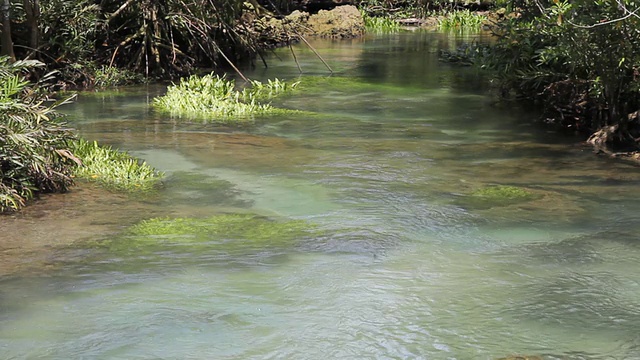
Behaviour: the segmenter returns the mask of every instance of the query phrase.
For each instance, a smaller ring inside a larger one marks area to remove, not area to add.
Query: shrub
[[[46,105],[44,96],[30,87],[22,74],[26,70],[44,65],[36,61],[19,61],[11,64],[5,56],[0,61],[0,212],[14,211],[24,206],[27,201],[39,193],[66,191],[72,183],[71,174],[74,156],[68,151],[69,144],[75,137],[71,129],[67,128],[55,109],[61,102]]]
[[[634,11],[640,3],[636,1],[613,2],[578,0],[574,1],[557,0],[552,3],[535,3],[519,2],[521,7],[515,15],[494,30],[501,37],[482,60],[485,67],[493,69],[499,78],[503,94],[514,94],[520,98],[534,99],[544,110],[546,120],[568,128],[589,133],[601,129],[611,130],[600,141],[605,142],[639,145],[640,127],[637,111],[640,107],[640,50],[640,21]]]

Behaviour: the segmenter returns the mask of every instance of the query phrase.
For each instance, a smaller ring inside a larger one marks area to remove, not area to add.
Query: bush
[[[71,175],[74,157],[69,151],[69,144],[76,136],[61,120],[61,116],[54,110],[61,102],[45,105],[45,98],[32,88],[22,75],[26,70],[44,65],[36,61],[19,61],[11,64],[6,56],[0,59],[0,212],[17,211],[30,199],[39,193],[52,192],[65,192],[72,183]]]
[[[640,20],[631,12],[640,6],[640,1],[611,2],[582,0],[570,1],[556,0],[552,2],[535,3],[518,0],[519,8],[515,8],[508,21],[504,22],[494,30],[501,38],[483,59],[484,65],[494,70],[499,78],[503,93],[535,100],[543,106],[547,120],[568,128],[590,133],[607,127],[609,134],[601,141],[636,144],[640,133],[637,111],[640,107]]]

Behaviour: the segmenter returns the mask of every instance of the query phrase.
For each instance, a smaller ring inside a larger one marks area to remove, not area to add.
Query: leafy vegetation
[[[371,16],[368,12],[361,8],[361,12],[365,25],[367,32],[377,34],[390,33],[394,33],[400,31],[400,27],[399,23],[392,18],[385,16]]]
[[[256,115],[275,115],[294,111],[274,107],[267,103],[261,103],[275,97],[289,92],[296,88],[298,83],[288,83],[278,80],[270,80],[266,83],[251,81],[249,86],[240,91],[236,90],[235,82],[219,75],[210,74],[203,76],[192,76],[182,79],[179,84],[170,86],[165,95],[154,99],[154,107],[161,112],[168,113],[173,117],[191,119],[199,119],[208,122],[221,122],[226,123],[251,121]]]
[[[359,2],[359,7],[364,10],[370,15],[375,17],[380,16],[387,16],[391,15],[397,18],[424,17],[432,16],[446,12],[452,13],[461,10],[485,10],[492,6],[505,6],[511,1],[503,0],[488,1],[486,0],[481,1],[465,0],[417,0],[413,1],[401,0],[363,0]]]
[[[147,78],[168,78],[189,73],[196,67],[215,67],[253,58],[260,50],[259,37],[239,19],[249,11],[242,0],[227,0],[185,1],[181,0],[155,1],[148,0],[138,1],[125,0],[105,1],[81,0],[40,0],[36,1],[10,2],[12,6],[2,9],[11,21],[3,25],[2,52],[17,58],[28,58],[39,59],[51,68],[62,69],[60,75],[75,76],[71,80],[80,86],[93,86],[93,69],[127,69],[143,75]]]
[[[486,16],[476,14],[466,9],[464,10],[460,10],[447,13],[446,15],[439,20],[439,29],[446,31],[467,32],[476,32],[481,30],[483,23],[487,20]]]
[[[567,128],[593,135],[590,141],[601,149],[605,147],[624,148],[637,148],[640,137],[640,81],[640,19],[635,12],[640,6],[640,1],[631,0],[614,2],[578,0],[573,1],[556,0],[542,2],[516,1],[511,8],[511,16],[494,30],[500,39],[481,60],[484,66],[493,70],[499,80],[502,94],[525,99],[532,99],[543,108],[546,121]]]
[[[44,96],[30,88],[23,75],[28,69],[44,65],[40,62],[29,60],[10,63],[9,57],[1,57],[0,62],[0,212],[17,211],[29,200],[39,193],[66,191],[72,183],[71,175],[73,155],[69,151],[69,145],[75,138],[74,132],[61,121],[61,116],[54,110],[61,102],[47,104]]]
[[[112,149],[111,147],[102,146],[95,142],[90,142],[83,139],[79,139],[73,143],[72,148],[74,155],[78,157],[81,162],[75,167],[74,174],[76,177],[97,182],[106,187],[111,189],[128,192],[143,192],[153,190],[158,186],[163,175],[144,162],[137,159],[124,152]]]

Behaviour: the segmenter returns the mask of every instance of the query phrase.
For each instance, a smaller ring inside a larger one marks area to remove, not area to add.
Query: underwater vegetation
[[[170,247],[172,251],[180,250],[188,252],[210,250],[227,253],[252,252],[294,246],[299,240],[313,236],[317,236],[321,233],[315,225],[302,220],[280,219],[275,219],[253,214],[233,214],[220,214],[204,218],[170,218],[166,217],[143,220],[126,230],[122,236],[104,243],[109,249],[116,251],[126,251],[131,250],[147,252],[163,251]]]
[[[479,209],[487,209],[489,208],[513,205],[538,199],[542,196],[524,188],[512,186],[500,185],[496,185],[478,189],[463,197],[458,202],[458,204],[464,207]]]
[[[253,203],[253,201],[243,198],[242,193],[233,183],[203,174],[183,171],[177,171],[166,177],[164,182],[166,190],[172,194],[166,200],[166,205],[169,206],[176,203],[187,203],[191,206],[202,206],[206,207],[215,204],[218,206],[226,206],[243,208],[250,207]]]
[[[296,93],[316,93],[320,92],[325,93],[328,91],[333,92],[343,92],[351,94],[356,93],[366,93],[377,92],[389,94],[405,95],[410,92],[419,92],[425,90],[420,88],[414,88],[409,85],[405,84],[401,86],[396,85],[371,82],[361,78],[337,76],[305,76],[300,79],[296,88]]]

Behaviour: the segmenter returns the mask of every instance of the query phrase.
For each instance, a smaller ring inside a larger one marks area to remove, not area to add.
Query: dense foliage
[[[24,206],[26,201],[43,192],[64,192],[72,184],[73,156],[69,151],[69,144],[75,137],[73,132],[60,121],[60,116],[54,111],[58,103],[47,104],[44,97],[28,86],[28,82],[24,79],[23,72],[32,66],[39,66],[43,64],[33,61],[21,61],[9,63],[8,58],[4,57],[0,59],[0,212],[16,210]]]
[[[369,14],[376,15],[382,15],[396,17],[409,17],[413,16],[420,17],[432,15],[445,11],[464,10],[485,10],[491,7],[497,7],[506,6],[513,2],[508,0],[412,0],[361,0],[357,4]]]
[[[534,100],[543,106],[549,122],[556,123],[564,127],[595,134],[591,141],[597,145],[636,145],[640,134],[637,111],[640,107],[640,18],[637,12],[640,4],[638,0],[612,1],[575,0],[533,1],[521,0],[514,3],[509,9],[511,13],[510,19],[495,29],[500,38],[483,59],[485,65],[498,73],[503,93]]]
[[[465,32],[477,32],[481,30],[483,23],[488,19],[483,15],[478,15],[466,9],[448,13],[439,20],[439,29],[446,31]]]
[[[15,52],[15,58],[36,58],[53,68],[64,69],[65,78],[71,78],[79,86],[94,85],[96,70],[106,71],[104,67],[126,69],[152,77],[169,77],[191,72],[194,67],[210,67],[228,64],[242,58],[251,58],[258,50],[258,39],[239,20],[246,12],[244,2],[237,0],[209,0],[201,1],[179,0],[156,1],[148,0],[137,1],[127,0],[106,1],[94,0],[26,0],[11,2],[8,18],[12,20],[3,26],[3,35],[10,35],[10,39],[3,39],[2,49],[4,53]]]
[[[0,57],[0,214],[17,210],[25,205],[27,201],[42,193],[66,192],[73,183],[73,178],[78,177],[96,181],[112,189],[131,191],[149,190],[158,184],[161,175],[143,162],[139,161],[124,153],[77,138],[74,130],[66,126],[60,114],[54,109],[64,101],[50,102],[38,86],[34,86],[26,80],[24,74],[36,67],[40,67],[44,64],[34,60],[11,62],[8,57]]]

